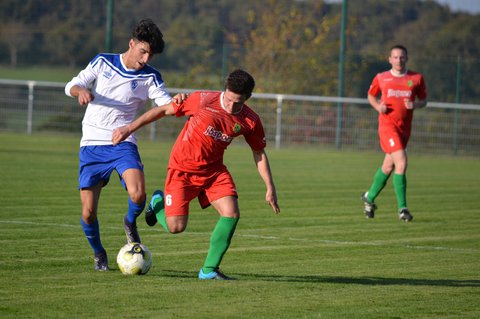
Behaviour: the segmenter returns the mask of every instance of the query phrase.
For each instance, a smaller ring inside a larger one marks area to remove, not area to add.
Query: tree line
[[[139,20],[146,17],[152,18],[164,33],[166,44],[165,52],[150,62],[163,72],[169,86],[203,88],[214,86],[218,88],[222,78],[231,68],[242,67],[254,74],[257,81],[257,91],[294,94],[337,95],[341,8],[342,3],[317,0],[137,0],[115,0],[113,10],[112,51],[123,52],[126,48],[132,27]],[[477,84],[480,71],[480,15],[451,11],[447,7],[430,0],[349,0],[347,7],[345,70],[345,96],[364,97],[374,74],[388,68],[387,58],[390,45],[400,43],[408,47],[410,56],[409,67],[425,74],[430,100],[450,102],[480,103],[480,88]],[[1,0],[0,5],[0,64],[11,67],[41,65],[68,67],[74,69],[83,68],[97,53],[105,51],[107,0],[60,1],[52,0]]]

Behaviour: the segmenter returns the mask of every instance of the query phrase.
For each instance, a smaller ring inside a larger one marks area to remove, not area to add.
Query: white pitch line
[[[70,228],[78,228],[80,224],[80,223],[77,225],[68,224],[48,223],[31,222],[27,221],[20,221],[4,220],[0,220],[0,223],[11,224],[18,224],[22,225],[22,224],[26,225],[43,226],[65,227]]]
[[[292,237],[284,238],[276,236],[255,235],[243,234],[241,232],[235,234],[236,237],[253,238],[257,239],[272,240],[304,241],[311,243],[316,243],[340,245],[363,246],[387,246],[391,245],[403,247],[411,249],[426,250],[442,250],[447,251],[470,252],[480,252],[480,249],[470,248],[458,248],[438,246],[424,246],[407,244],[401,245],[397,245],[393,242],[379,241],[372,241],[362,242],[331,240],[326,239],[296,238]],[[48,223],[24,221],[6,220],[0,220],[0,224],[15,224],[22,225],[45,226],[55,227],[76,228],[81,228],[80,224],[70,224]],[[187,232],[182,235],[195,235],[193,236],[202,235],[209,235],[212,233],[200,232]],[[102,226],[103,229],[123,230],[123,227],[107,226]],[[149,229],[144,229],[141,231],[161,232],[161,230],[151,228]]]

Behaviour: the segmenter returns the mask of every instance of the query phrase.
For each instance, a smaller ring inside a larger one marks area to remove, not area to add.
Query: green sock
[[[405,174],[399,175],[401,174],[394,174],[393,179],[393,183],[399,209],[405,208],[407,207],[406,196],[406,191],[407,185],[406,176]]]
[[[167,224],[166,219],[165,211],[163,207],[162,209],[155,213],[156,217],[156,218],[159,223],[166,231],[170,233],[170,231]]]
[[[239,218],[220,217],[212,233],[210,240],[210,247],[206,259],[202,268],[204,273],[209,273],[217,269],[221,262],[223,257],[230,245],[231,239],[235,231]]]
[[[380,166],[380,168],[375,173],[373,182],[368,192],[368,196],[367,197],[368,201],[373,203],[376,198],[380,193],[385,186],[388,179],[390,175],[384,174]]]

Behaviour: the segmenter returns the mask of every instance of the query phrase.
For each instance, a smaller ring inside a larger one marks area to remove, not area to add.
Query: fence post
[[[31,135],[32,134],[33,120],[33,109],[34,95],[34,91],[35,81],[28,81],[28,103],[27,122],[27,134]]]
[[[150,127],[149,138],[150,141],[154,141],[156,138],[155,139],[156,133],[156,126],[157,121],[155,121],[149,124]],[[155,103],[154,102],[150,102],[150,108],[156,107]],[[149,110],[147,108],[147,110],[145,112]]]
[[[277,95],[277,107],[276,111],[277,115],[276,120],[276,124],[275,143],[275,149],[279,149],[281,145],[281,140],[282,120],[282,109],[283,99],[283,95]]]
[[[338,80],[339,78],[338,87],[338,95],[341,99],[344,95],[344,86],[345,52],[345,32],[347,20],[347,12],[348,0],[342,0],[342,16],[341,23],[340,40],[339,63]],[[337,102],[337,117],[336,140],[336,148],[339,149],[341,148],[342,122],[343,118],[343,102]]]
[[[459,110],[455,107],[454,113],[453,144],[453,149],[454,155],[457,155],[458,151],[458,141],[459,119]],[[461,58],[459,54],[457,57],[457,62],[456,83],[456,87],[455,102],[458,103],[460,102],[461,72]]]

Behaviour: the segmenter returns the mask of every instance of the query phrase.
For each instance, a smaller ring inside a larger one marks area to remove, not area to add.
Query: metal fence
[[[269,144],[274,144],[276,148],[296,146],[330,148],[352,150],[379,150],[377,131],[377,114],[369,105],[367,99],[273,94],[261,94],[257,93],[247,102],[261,116]],[[76,100],[64,95],[64,83],[10,80],[0,79],[0,132],[20,132],[30,134],[45,132],[80,134],[84,108],[79,106]],[[409,145],[409,151],[417,153],[432,153],[475,156],[480,156],[480,105],[430,102],[427,108],[415,111],[412,133]],[[140,130],[137,135],[154,140],[174,140],[185,121],[169,116]],[[179,92],[193,92],[189,89],[169,89],[172,94]]]

